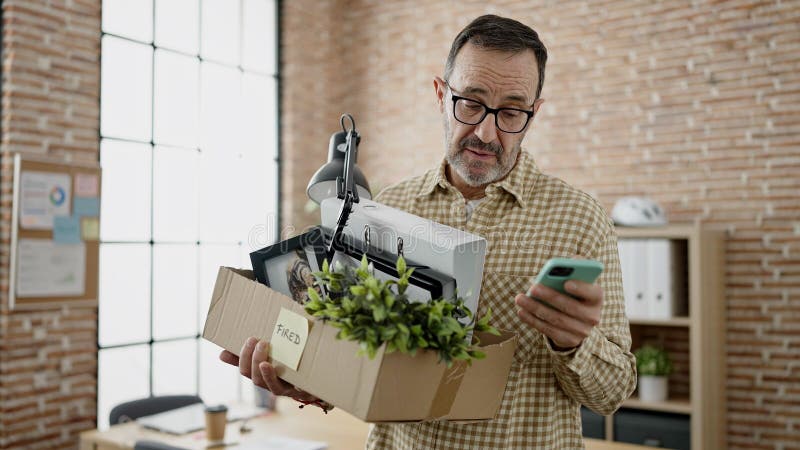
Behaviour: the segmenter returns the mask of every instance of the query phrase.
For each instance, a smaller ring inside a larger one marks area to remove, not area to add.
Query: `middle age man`
[[[443,76],[434,78],[433,86],[445,133],[445,155],[441,166],[385,189],[375,200],[435,221],[486,237],[488,244],[478,317],[491,306],[494,327],[516,331],[519,339],[500,410],[494,420],[465,424],[444,422],[374,425],[366,446],[371,449],[583,449],[579,406],[583,404],[601,414],[612,414],[631,393],[637,383],[629,327],[625,316],[615,230],[603,208],[588,195],[538,170],[531,155],[521,149],[521,144],[543,102],[541,97],[547,53],[535,30],[515,20],[489,15],[476,18],[454,39]],[[538,284],[533,287],[533,295],[543,303],[524,295],[535,275],[549,258],[578,256],[598,260],[606,267],[597,284],[567,282],[565,296]],[[222,360],[239,366],[242,373],[278,395],[288,395],[305,402],[316,399],[278,379],[266,357],[266,343],[250,339],[242,349],[242,361],[223,351]]]

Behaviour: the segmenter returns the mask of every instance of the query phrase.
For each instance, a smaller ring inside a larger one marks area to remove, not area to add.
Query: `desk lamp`
[[[340,209],[336,228],[326,250],[326,258],[331,262],[335,247],[338,243],[354,204],[359,202],[359,195],[371,200],[371,193],[366,178],[356,165],[358,146],[360,142],[360,136],[356,130],[355,122],[351,114],[343,114],[340,118],[340,123],[343,131],[333,134],[330,139],[328,161],[313,176],[309,182],[307,189],[308,196],[317,203],[334,196],[334,185],[336,197],[344,200]],[[350,122],[350,129],[345,124],[346,120]]]

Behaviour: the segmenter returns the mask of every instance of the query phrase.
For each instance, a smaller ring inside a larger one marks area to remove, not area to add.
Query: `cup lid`
[[[227,412],[228,409],[226,405],[222,404],[218,405],[214,405],[206,406],[205,411],[210,413],[223,412]]]

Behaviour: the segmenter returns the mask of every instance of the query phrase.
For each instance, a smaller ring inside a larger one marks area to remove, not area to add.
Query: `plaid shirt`
[[[486,187],[486,199],[478,205],[467,222],[465,199],[446,179],[444,161],[439,168],[387,188],[375,199],[382,203],[487,238],[487,249],[478,317],[489,307],[493,310],[492,323],[495,327],[517,332],[518,343],[501,406],[495,419],[467,424],[436,422],[401,424],[377,424],[372,427],[367,444],[367,449],[472,449],[583,449],[579,404],[583,404],[601,414],[611,414],[632,392],[636,383],[635,360],[630,351],[631,341],[629,326],[624,310],[623,294],[615,228],[600,204],[591,197],[560,180],[541,173],[528,153],[521,151],[516,165],[507,177]],[[543,334],[519,320],[513,298],[525,292],[544,263],[552,257],[573,257],[577,255],[601,261],[606,268],[598,281],[605,291],[601,321],[577,350],[556,352]]]

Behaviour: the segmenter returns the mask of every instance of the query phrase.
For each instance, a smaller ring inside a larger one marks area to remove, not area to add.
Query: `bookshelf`
[[[635,228],[617,227],[618,239],[667,239],[677,241],[687,253],[686,298],[688,315],[664,319],[635,319],[630,321],[634,350],[644,342],[656,338],[669,343],[670,355],[676,363],[676,371],[670,377],[670,397],[664,402],[643,402],[635,396],[625,402],[618,413],[605,418],[605,439],[614,441],[614,419],[622,411],[670,413],[688,417],[691,449],[726,449],[726,410],[725,387],[726,373],[725,346],[725,310],[724,283],[725,267],[724,252],[725,232],[707,229],[699,225],[670,225],[663,227]]]

